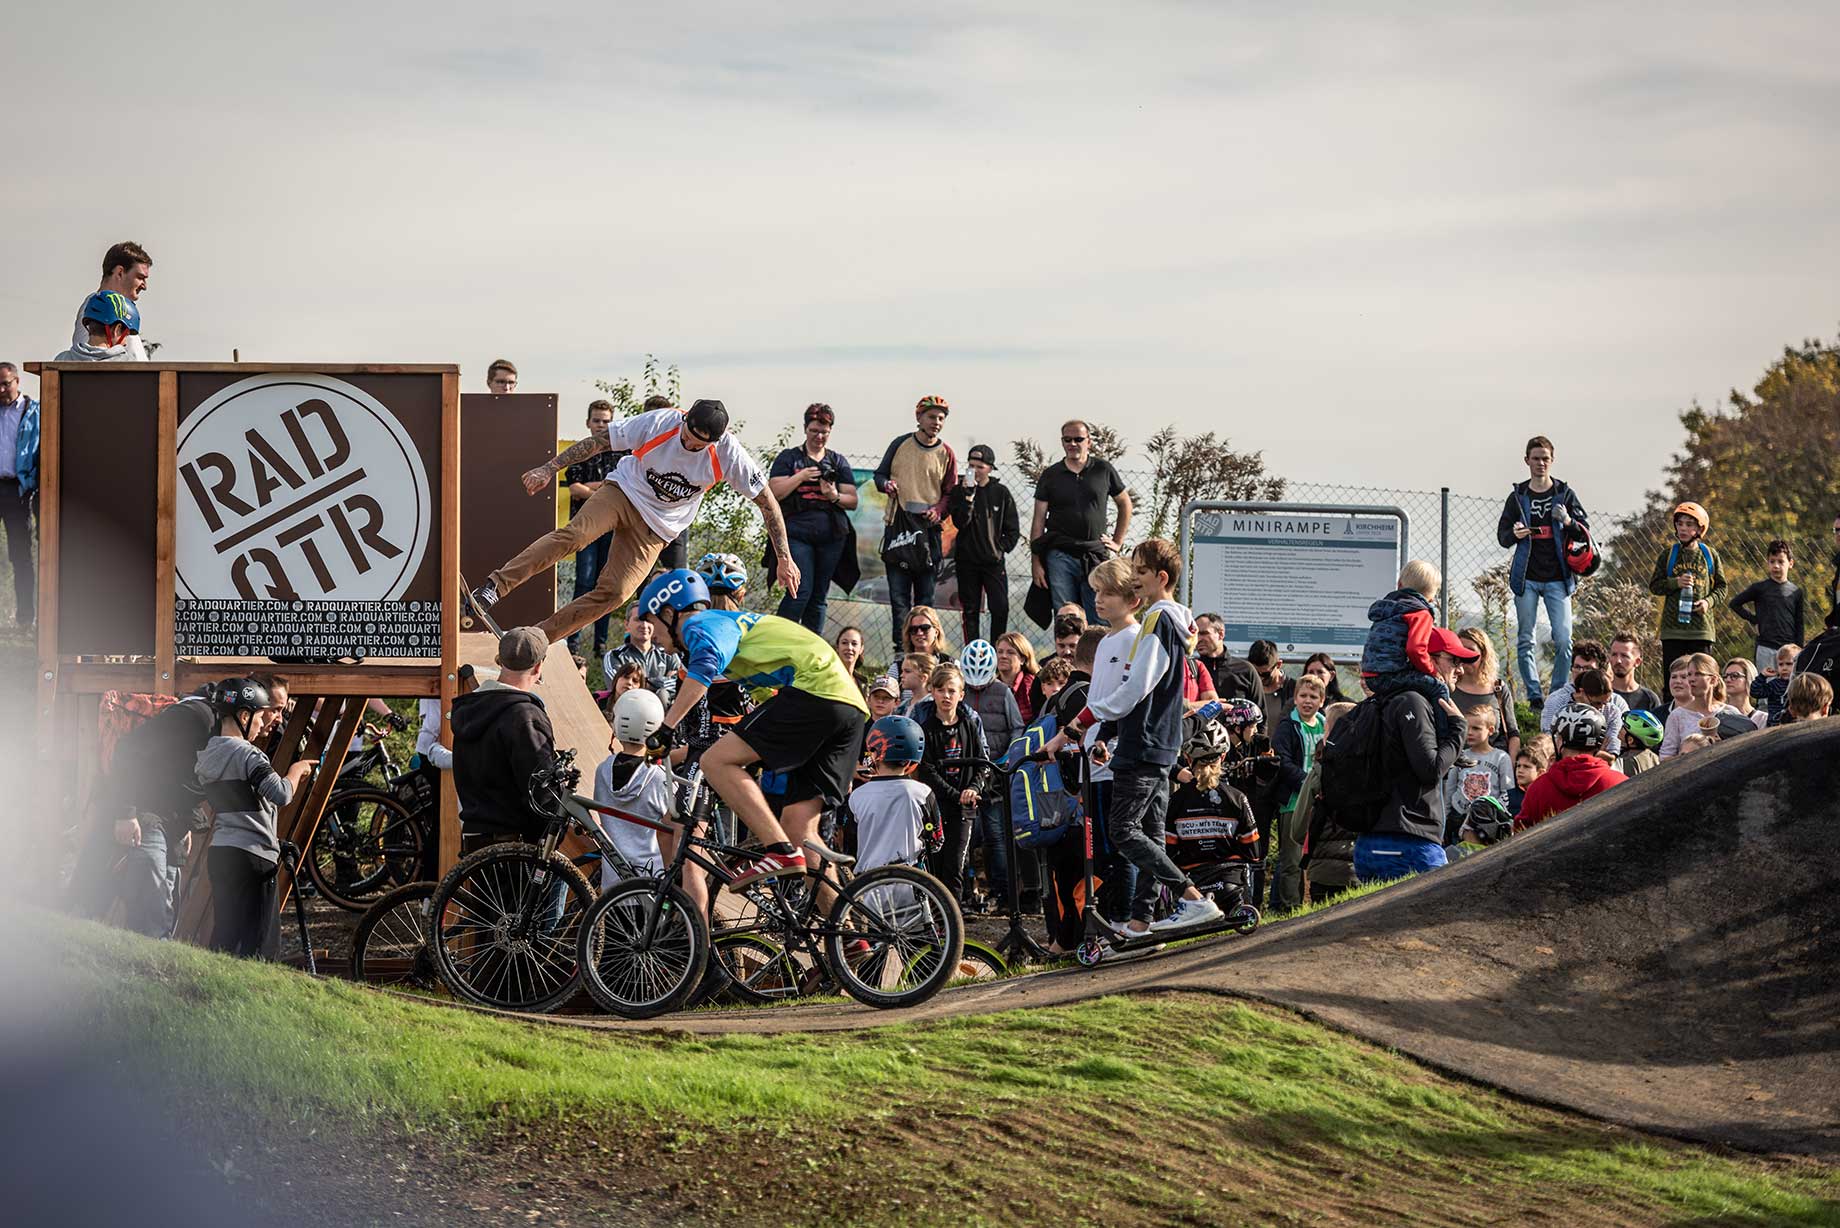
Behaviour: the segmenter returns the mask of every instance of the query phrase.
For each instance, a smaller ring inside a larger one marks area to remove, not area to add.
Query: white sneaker
[[[1153,922],[1150,927],[1151,931],[1162,932],[1202,926],[1223,919],[1224,915],[1216,903],[1209,897],[1203,896],[1197,899],[1183,899],[1174,913],[1161,920]]]

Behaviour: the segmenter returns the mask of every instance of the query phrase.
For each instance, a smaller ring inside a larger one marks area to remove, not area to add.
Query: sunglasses
[[[936,629],[932,623],[925,622],[911,624],[907,632],[911,635],[917,632],[928,632]]]
[[[1089,441],[1089,437],[1062,436],[1060,441],[1064,444],[1074,444],[1085,443]]]
[[[1726,672],[1723,676],[1726,681],[1745,681],[1746,675],[1741,671]]]

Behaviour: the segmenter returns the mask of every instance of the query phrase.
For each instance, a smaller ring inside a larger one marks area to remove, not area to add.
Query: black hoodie
[[[515,834],[535,839],[546,819],[532,811],[529,801],[530,775],[554,762],[554,739],[551,724],[541,699],[534,694],[489,681],[474,692],[455,699],[452,711],[454,777],[462,824],[467,833]]]

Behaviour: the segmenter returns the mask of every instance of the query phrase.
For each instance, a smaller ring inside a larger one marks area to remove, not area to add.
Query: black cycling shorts
[[[847,799],[866,734],[867,718],[863,711],[847,703],[817,697],[793,687],[783,687],[774,696],[743,718],[734,728],[733,736],[738,736],[759,755],[765,768],[786,773],[790,782],[784,801],[790,804],[816,797],[828,808],[840,807]]]

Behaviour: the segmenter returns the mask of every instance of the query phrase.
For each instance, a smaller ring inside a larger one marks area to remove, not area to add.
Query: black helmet
[[[1551,731],[1556,742],[1563,748],[1581,751],[1597,751],[1606,745],[1608,731],[1606,719],[1598,709],[1582,703],[1573,703],[1564,707],[1555,717]]]
[[[213,688],[210,698],[212,705],[220,716],[261,712],[273,706],[273,700],[268,688],[254,678],[242,677],[225,679]]]
[[[693,403],[685,417],[686,424],[700,437],[712,443],[720,439],[728,428],[729,416],[721,400],[701,399]]]

